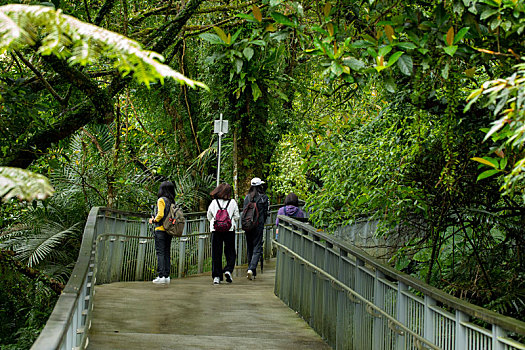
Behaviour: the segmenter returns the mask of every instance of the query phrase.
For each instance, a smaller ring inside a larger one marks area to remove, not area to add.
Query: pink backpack
[[[232,226],[231,218],[229,216],[227,209],[231,200],[232,199],[228,200],[227,204],[225,208],[222,208],[219,203],[218,199],[216,199],[219,209],[215,215],[214,226],[214,231],[219,232],[229,232]]]

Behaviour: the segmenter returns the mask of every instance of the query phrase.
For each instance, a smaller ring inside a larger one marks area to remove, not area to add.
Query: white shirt
[[[231,199],[227,209],[226,206],[229,200],[219,199],[218,200],[222,209],[226,209],[229,215],[232,222],[232,227],[229,231],[235,231],[238,226],[238,221],[240,217],[238,205],[234,199]],[[210,232],[214,232],[214,222],[215,216],[219,208],[216,198],[210,204],[207,211],[207,218],[210,222]]]

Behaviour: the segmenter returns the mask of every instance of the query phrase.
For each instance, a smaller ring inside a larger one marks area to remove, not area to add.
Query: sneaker
[[[170,282],[166,282],[166,278],[162,277],[159,277],[155,278],[152,282],[155,284],[165,284]]]
[[[219,284],[220,282],[220,278],[219,277],[215,277],[213,280],[213,284]]]
[[[252,280],[254,279],[254,275],[252,270],[250,268],[247,272],[247,279]]]
[[[226,270],[225,275],[226,282],[231,283],[233,282],[232,276],[230,272],[228,270],[227,272]]]
[[[169,276],[165,278],[165,282],[166,284],[170,284],[170,277]]]

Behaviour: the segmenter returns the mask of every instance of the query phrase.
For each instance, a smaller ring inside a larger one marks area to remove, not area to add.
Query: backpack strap
[[[219,208],[219,210],[222,210],[223,209],[220,204],[217,198],[216,201]],[[229,202],[228,203],[229,205]]]
[[[226,206],[225,207],[226,211],[227,210],[231,201],[231,199],[229,199]]]

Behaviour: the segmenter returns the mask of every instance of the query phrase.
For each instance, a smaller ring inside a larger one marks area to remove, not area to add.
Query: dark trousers
[[[219,277],[221,281],[223,278],[223,273],[227,271],[233,272],[235,264],[236,253],[235,248],[235,234],[233,231],[225,232],[217,232],[213,231],[212,234],[212,278]],[[224,245],[224,254],[226,258],[226,265],[223,269],[222,263],[223,247]]]
[[[157,256],[157,269],[159,277],[170,277],[170,268],[171,262],[170,251],[172,236],[163,231],[159,231],[155,230],[155,248]]]
[[[246,232],[247,251],[248,259],[248,269],[253,271],[254,277],[256,274],[256,270],[258,263],[262,257],[263,251],[263,238],[264,224],[258,226],[255,230]]]

